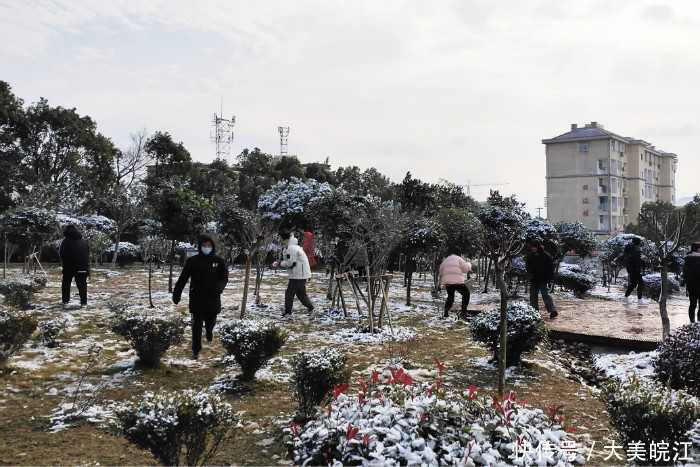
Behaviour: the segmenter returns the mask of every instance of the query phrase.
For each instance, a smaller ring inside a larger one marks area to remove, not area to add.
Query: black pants
[[[70,300],[70,288],[74,277],[80,298],[81,305],[87,305],[87,282],[88,272],[80,272],[63,270],[62,287],[62,299],[63,303],[68,303]]]
[[[214,327],[216,323],[217,313],[208,313],[192,312],[192,347],[193,353],[199,353],[202,347],[201,338],[202,340],[202,327],[205,327],[208,339],[212,335]]]
[[[445,286],[447,293],[447,299],[445,305],[445,311],[449,311],[454,303],[455,291],[459,292],[462,297],[461,311],[464,312],[467,310],[470,298],[470,293],[466,284],[461,284],[457,285],[447,285]]]
[[[689,317],[691,323],[696,321],[695,313],[700,295],[700,290],[696,290],[689,288],[687,289],[690,302],[689,307]],[[700,323],[700,311],[698,311],[697,319]]]
[[[313,309],[313,305],[310,300],[306,292],[306,279],[289,279],[287,288],[285,292],[285,314],[290,314],[292,311],[294,297],[296,296],[302,304],[309,310]]]
[[[644,284],[642,276],[640,272],[628,272],[628,279],[629,283],[625,293],[625,297],[631,296],[630,295],[636,286],[637,288],[637,293],[638,299],[642,299],[642,295],[644,288]]]

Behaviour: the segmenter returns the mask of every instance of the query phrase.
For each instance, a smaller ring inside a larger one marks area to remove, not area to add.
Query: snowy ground
[[[48,287],[36,296],[34,309],[29,312],[38,320],[66,319],[67,328],[57,347],[50,348],[41,343],[37,334],[21,353],[10,359],[9,366],[15,374],[5,376],[5,383],[0,389],[0,417],[10,421],[23,415],[11,412],[26,405],[35,418],[43,417],[45,431],[54,433],[69,432],[79,419],[102,427],[112,419],[117,397],[165,384],[137,365],[135,353],[123,339],[108,330],[109,315],[108,302],[126,300],[147,304],[147,270],[135,268],[115,271],[96,269],[89,284],[89,305],[86,309],[73,304],[64,308],[60,303],[60,272],[51,269]],[[355,378],[366,377],[374,367],[388,375],[388,366],[404,365],[417,382],[435,380],[437,373],[433,357],[447,362],[446,383],[468,388],[471,381],[493,392],[495,367],[489,361],[488,353],[469,339],[465,324],[453,318],[440,319],[444,296],[434,300],[429,293],[432,280],[414,279],[411,306],[405,304],[406,290],[397,276],[389,288],[389,312],[394,334],[386,325],[379,334],[371,335],[356,329],[360,316],[349,288],[345,289],[349,317],[338,310],[330,310],[326,298],[327,278],[322,272],[316,273],[306,288],[316,309],[323,310],[315,321],[297,301],[291,319],[281,319],[286,275],[267,270],[258,302],[250,295],[246,316],[273,319],[290,334],[285,350],[256,375],[260,383],[282,393],[291,377],[291,356],[298,350],[327,346],[341,348],[353,356],[349,360]],[[200,360],[189,360],[189,329],[185,342],[167,352],[164,359],[165,367],[191,385],[193,379],[214,389],[228,389],[238,372],[235,365],[228,364],[215,332],[214,343],[205,343]],[[547,400],[546,394],[537,395],[544,378],[567,378],[557,352],[543,350],[528,359],[532,366],[508,369],[508,385],[520,392],[534,393],[527,398]],[[258,457],[269,463],[288,463],[280,447],[269,446],[276,432],[273,425],[284,426],[292,413],[283,411],[276,415],[268,414],[267,429],[261,419],[247,419],[251,434],[260,443]],[[601,356],[596,362],[611,377],[621,377],[632,372],[648,377],[650,373],[650,352]],[[235,269],[230,272],[230,281],[222,298],[222,310],[217,327],[239,319],[243,284],[243,270]],[[582,447],[591,440],[607,436],[604,421],[595,419],[601,414],[581,413],[578,422]],[[155,305],[170,306],[170,296],[167,292],[168,270],[155,272],[153,285]],[[478,292],[481,287],[471,284],[472,296],[469,308],[481,310],[495,306],[499,296],[493,290],[486,294]],[[569,397],[583,405],[595,399],[596,391],[586,386],[575,386]],[[0,446],[0,463],[23,463],[19,453],[5,452]],[[613,293],[598,288],[593,295],[601,298],[619,298],[620,287],[613,286]],[[86,367],[90,348],[100,348],[100,358],[93,368]],[[176,310],[187,314],[187,293]],[[90,462],[94,457],[80,455],[70,463]],[[23,397],[41,400],[41,405],[23,404]],[[556,294],[555,299],[577,300],[567,294]],[[261,399],[281,396],[262,394]],[[124,462],[148,462],[141,459]],[[33,463],[45,463],[33,458]]]

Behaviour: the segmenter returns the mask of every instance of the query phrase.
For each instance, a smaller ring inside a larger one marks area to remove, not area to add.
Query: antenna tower
[[[212,121],[213,131],[210,135],[210,140],[216,144],[216,159],[224,159],[230,165],[230,146],[233,141],[233,128],[235,124],[235,115],[230,120],[222,118],[223,112],[223,101],[222,99],[221,108],[221,112],[220,116],[215,113]]]
[[[280,155],[287,155],[288,151],[288,138],[290,127],[278,127],[280,138]]]

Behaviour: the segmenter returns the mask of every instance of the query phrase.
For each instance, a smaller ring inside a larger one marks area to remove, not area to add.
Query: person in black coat
[[[633,290],[637,287],[638,306],[646,306],[647,302],[642,299],[644,287],[642,272],[645,265],[643,258],[642,260],[640,249],[641,239],[635,236],[631,242],[625,246],[623,252],[626,262],[626,268],[628,275],[628,284],[623,301],[624,304],[630,304],[629,298]]]
[[[63,305],[67,305],[70,300],[70,290],[71,282],[75,279],[76,284],[80,298],[80,302],[83,307],[87,305],[87,279],[89,275],[89,247],[87,242],[73,224],[66,226],[64,233],[64,238],[61,243],[59,249],[59,254],[62,266],[62,301]]]
[[[689,309],[689,317],[691,323],[695,322],[695,312],[700,294],[700,242],[696,242],[691,245],[691,250],[684,258],[683,274],[690,302]],[[700,311],[698,311],[697,319],[700,323]]]
[[[213,330],[216,323],[216,319],[221,309],[221,301],[220,297],[228,281],[228,268],[223,259],[215,254],[215,244],[212,238],[205,234],[201,234],[198,240],[198,254],[187,258],[182,271],[174,287],[172,299],[176,305],[180,302],[182,292],[187,282],[191,277],[189,292],[189,308],[192,315],[192,341],[193,359],[197,359],[202,346],[201,340],[203,324],[205,328],[207,341],[213,341]]]
[[[526,269],[528,278],[530,281],[530,305],[537,310],[539,310],[538,297],[541,292],[546,309],[549,313],[551,318],[555,318],[558,314],[555,308],[554,302],[548,290],[549,284],[553,279],[554,273],[554,262],[551,256],[544,250],[540,241],[536,239],[531,242],[531,249],[526,258]]]

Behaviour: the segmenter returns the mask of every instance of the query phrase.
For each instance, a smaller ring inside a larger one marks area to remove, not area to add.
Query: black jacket
[[[700,253],[692,252],[684,256],[683,275],[687,289],[695,291],[700,291]]]
[[[529,252],[526,258],[526,269],[528,277],[531,281],[537,284],[548,283],[552,281],[554,276],[554,262],[550,254],[545,251],[542,247],[539,247],[537,253]]]
[[[189,293],[189,307],[191,313],[218,314],[221,308],[220,296],[228,282],[228,268],[223,259],[215,254],[215,247],[213,240],[209,236],[201,235],[199,241],[198,249],[199,253],[187,259],[179,278],[176,283],[173,292],[173,302],[177,304],[180,300],[182,292],[187,282],[191,277]],[[201,251],[201,244],[209,240],[214,247],[210,254],[206,255]]]
[[[60,258],[62,263],[63,271],[69,273],[75,273],[81,271],[89,272],[89,247],[87,241],[83,239],[81,233],[73,227],[69,225],[64,232],[64,238],[60,245],[59,250]]]
[[[637,246],[632,243],[630,243],[625,246],[624,251],[624,255],[626,262],[626,268],[628,273],[635,274],[640,273],[644,269],[645,263],[641,256],[641,253],[638,246]]]

